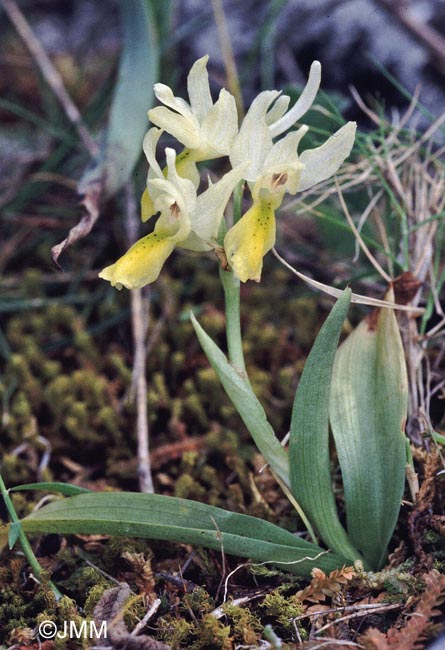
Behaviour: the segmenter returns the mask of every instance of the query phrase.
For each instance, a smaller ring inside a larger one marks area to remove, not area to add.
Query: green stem
[[[233,224],[237,223],[241,217],[242,207],[242,201],[244,189],[244,181],[240,181],[235,187],[233,195],[233,213],[234,211],[233,220]]]
[[[240,319],[240,282],[231,271],[225,271],[220,268],[220,278],[223,286],[225,299],[226,331],[229,361],[242,376],[247,379],[247,374],[242,345],[242,341]]]
[[[2,496],[9,514],[10,520],[19,530],[17,537],[19,541],[25,556],[36,577],[41,578],[43,571],[23,530],[8,491],[0,473],[0,492]],[[50,586],[58,601],[62,597],[62,593],[58,589],[50,580],[49,583]]]
[[[224,270],[220,267],[219,274],[224,291],[225,301],[226,327],[226,333],[229,361],[235,368],[243,378],[248,379],[245,363],[242,345],[240,318],[240,282],[231,271]],[[233,195],[233,224],[237,223],[241,217],[242,209],[242,201],[244,186],[244,181],[240,181],[235,187]],[[220,234],[220,244],[223,245],[223,241],[227,228],[224,220],[223,222]]]

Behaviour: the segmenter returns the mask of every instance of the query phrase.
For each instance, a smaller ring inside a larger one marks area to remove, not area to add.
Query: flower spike
[[[208,55],[194,62],[187,79],[188,102],[174,95],[172,90],[164,84],[155,84],[155,95],[163,105],[149,110],[149,117],[154,126],[148,132],[144,140],[143,148],[149,164],[146,189],[141,200],[142,222],[159,213],[153,232],[136,242],[125,255],[103,270],[99,275],[117,287],[137,288],[154,281],[158,276],[165,261],[176,247],[197,251],[221,250],[217,240],[224,211],[237,183],[246,180],[252,196],[252,205],[241,218],[226,234],[224,241],[224,253],[235,274],[241,281],[260,280],[264,255],[274,246],[276,234],[275,212],[280,206],[286,193],[293,195],[327,179],[335,173],[353,148],[356,124],[349,121],[319,147],[298,154],[299,143],[309,128],[304,125],[285,134],[311,107],[320,86],[321,68],[319,61],[313,62],[305,88],[295,105],[288,111],[290,98],[275,90],[261,92],[253,101],[239,129],[235,100],[230,93],[222,89],[216,102],[212,101],[207,70]],[[213,184],[209,180],[207,189],[199,194],[200,177],[197,162],[229,156],[232,169]],[[163,170],[157,160],[156,149],[163,130],[175,137],[185,148],[177,155],[173,149],[166,149],[167,166]]]

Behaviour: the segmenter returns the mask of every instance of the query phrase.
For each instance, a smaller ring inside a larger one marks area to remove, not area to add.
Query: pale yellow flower
[[[154,210],[161,213],[152,233],[140,239],[116,262],[102,270],[99,277],[109,281],[118,289],[125,287],[129,289],[140,288],[156,280],[165,262],[176,246],[201,252],[211,250],[217,236],[224,210],[235,186],[243,176],[245,165],[240,166],[225,174],[219,182],[211,185],[197,197],[195,185],[188,179],[182,178],[177,171],[175,150],[166,149],[167,169],[166,179],[156,162],[153,168],[153,176],[147,182],[150,197],[153,202]]]
[[[289,98],[280,96],[279,91],[264,91],[255,98],[241,125],[239,132],[233,140],[230,155],[231,165],[239,165],[242,160],[249,161],[245,176],[252,194],[253,205],[226,234],[224,244],[227,259],[235,274],[241,281],[260,280],[264,255],[275,245],[275,211],[280,205],[286,192],[292,195],[311,187],[335,174],[352,149],[356,127],[355,123],[350,122],[343,126],[322,145],[314,149],[305,151],[299,156],[296,149],[309,127],[303,126],[274,142],[274,138],[288,128],[308,110],[318,89],[320,74],[320,64],[314,61],[308,83],[299,100],[289,112],[285,113]]]
[[[217,101],[214,104],[210,92],[207,68],[208,55],[195,61],[188,75],[187,84],[190,103],[181,98],[175,97],[170,87],[160,83],[154,84],[155,95],[164,106],[155,107],[148,112],[149,119],[155,125],[175,137],[186,148],[178,157],[177,164],[179,173],[193,181],[198,188],[199,176],[196,166],[197,162],[221,157],[229,154],[231,143],[238,130],[238,120],[235,99],[225,88],[221,90]]]

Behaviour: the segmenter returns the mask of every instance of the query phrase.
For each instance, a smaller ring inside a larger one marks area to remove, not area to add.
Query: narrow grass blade
[[[311,522],[329,548],[349,562],[359,559],[360,555],[351,543],[339,520],[331,479],[329,449],[329,394],[333,364],[342,327],[351,299],[351,291],[346,289],[335,304],[319,333],[305,364],[304,370],[299,382],[294,402],[290,431],[289,451],[291,490]]]
[[[267,562],[285,570],[301,575],[308,575],[313,567],[318,567],[325,571],[341,567],[343,559],[316,546],[271,523],[246,515],[229,512],[222,509],[193,501],[160,495],[136,493],[90,493],[67,498],[48,504],[21,521],[25,534],[47,534],[53,532],[64,534],[101,534],[137,537],[200,545],[233,555],[250,558],[256,562]]]
[[[217,374],[228,396],[234,405],[258,448],[271,468],[288,487],[289,485],[289,464],[287,452],[283,449],[266,417],[264,409],[248,384],[228,361],[225,355],[206,333],[192,314],[191,320],[200,343],[210,363]]]
[[[330,419],[343,479],[348,535],[374,570],[380,568],[384,562],[387,546],[394,530],[399,513],[404,486],[406,460],[404,426],[407,413],[407,376],[402,343],[394,313],[386,308],[375,311],[359,325],[339,348],[335,361],[330,401]],[[393,301],[392,291],[386,298]]]
[[[60,482],[42,482],[38,483],[24,484],[9,489],[9,492],[32,490],[43,490],[62,494],[66,496],[73,496],[85,493],[89,493],[92,491],[87,488]]]

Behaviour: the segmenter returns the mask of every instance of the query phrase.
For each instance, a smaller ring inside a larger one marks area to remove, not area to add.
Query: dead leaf
[[[103,622],[107,623],[107,639],[100,639],[101,646],[108,647],[118,650],[170,650],[170,646],[156,640],[146,635],[138,635],[133,636],[128,630],[124,620],[125,605],[131,594],[130,586],[126,583],[120,583],[118,587],[115,587],[105,591],[94,609],[93,615],[95,620],[99,625]]]
[[[102,179],[95,177],[86,187],[84,195],[81,204],[87,211],[77,224],[71,228],[66,238],[58,244],[52,247],[51,252],[53,262],[59,269],[61,268],[58,262],[59,257],[63,251],[74,243],[87,236],[91,231],[99,216],[99,210],[100,202],[103,186]]]

